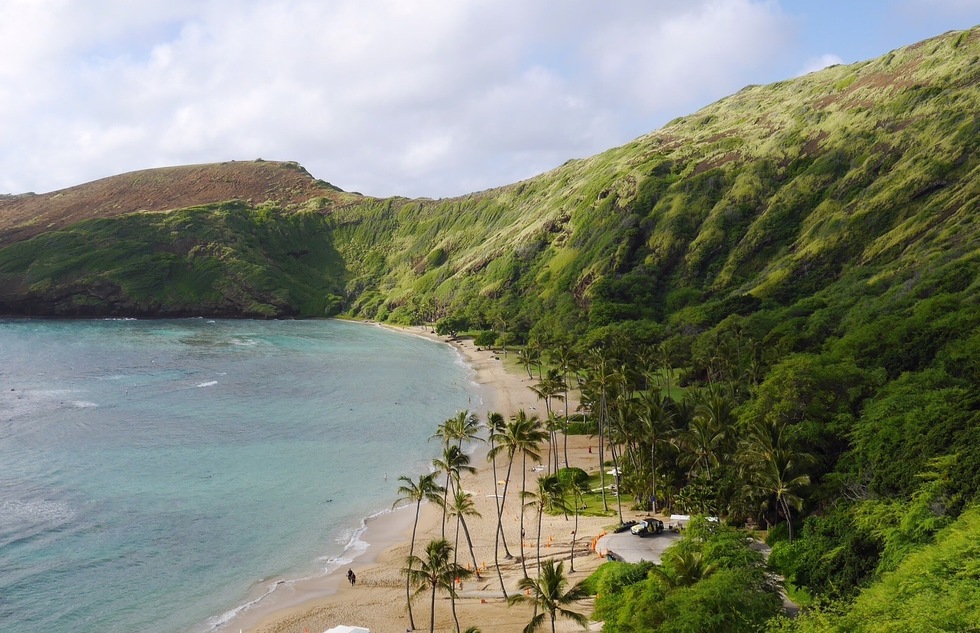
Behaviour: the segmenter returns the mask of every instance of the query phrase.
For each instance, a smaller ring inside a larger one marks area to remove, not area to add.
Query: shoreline
[[[369,520],[360,540],[368,544],[349,566],[357,575],[357,586],[350,586],[340,572],[344,565],[322,575],[285,583],[215,628],[216,633],[239,630],[251,633],[319,633],[339,624],[368,627],[373,633],[409,631],[404,578],[400,571],[409,550],[415,514],[398,508]],[[483,578],[467,580],[460,589],[456,607],[463,627],[478,623],[484,632],[519,630],[526,623],[531,611],[523,606],[508,608],[501,594],[499,577],[494,567],[495,499],[501,492],[486,457],[490,447],[475,442],[469,455],[478,473],[463,477],[462,487],[473,495],[473,501],[484,518],[467,520],[475,549],[471,554],[462,535],[457,550],[460,564],[472,568],[474,561]],[[544,417],[544,405],[527,387],[535,381],[506,369],[502,358],[494,351],[476,348],[470,340],[449,340],[420,327],[402,327],[372,322],[360,322],[404,334],[417,336],[453,347],[470,370],[481,401],[469,410],[485,422],[487,411],[496,411],[508,419],[523,408],[528,414]],[[509,593],[516,591],[516,583],[523,575],[519,549],[524,545],[524,558],[529,568],[534,562],[536,519],[530,511],[524,516],[526,536],[521,539],[519,515],[520,468],[515,468],[508,493],[504,527],[510,551],[518,558],[506,560],[500,551],[501,573]],[[591,540],[617,519],[610,517],[580,517],[575,544],[575,574],[570,574],[571,581],[579,581],[598,566],[602,559],[589,551]],[[573,535],[571,519],[545,515],[542,522],[542,558],[565,558],[567,573]],[[418,555],[426,542],[441,535],[442,516],[437,506],[422,504],[414,550]],[[569,442],[572,463],[594,470],[590,449],[592,438],[570,435]],[[448,597],[441,593],[436,600],[436,630],[452,630],[453,624]],[[412,601],[416,629],[428,628],[429,614],[428,598]],[[539,470],[529,468],[525,475],[530,490]],[[446,527],[446,538],[453,544],[454,529]],[[502,477],[507,464],[498,461],[498,477]]]
[[[316,601],[334,596],[347,587],[347,578],[340,575],[344,567],[368,567],[383,563],[389,550],[410,540],[415,514],[409,511],[412,505],[383,508],[363,519],[351,541],[335,560],[344,561],[334,569],[306,577],[263,581],[266,591],[261,593],[260,585],[256,585],[257,596],[202,623],[204,630],[215,633],[260,630],[270,622],[290,619],[290,615]],[[473,361],[462,346],[427,331],[369,321],[343,320],[347,322],[382,328],[398,334],[415,336],[436,343],[450,346],[457,352],[459,361],[473,374],[471,378],[480,398],[478,410],[469,410],[485,419],[485,412],[493,409],[487,407],[487,401],[495,398],[494,390],[478,380],[480,371],[473,366]],[[475,462],[485,457],[489,449],[481,443],[473,443],[471,457]],[[419,522],[420,532],[425,518],[427,504],[423,504]],[[359,542],[364,544],[361,551],[350,552]],[[438,519],[433,511],[433,522]]]
[[[339,556],[339,560],[347,560],[347,555],[358,541],[364,543],[363,549],[350,555],[350,562],[341,563],[335,569],[307,577],[285,580],[271,580],[265,584],[266,591],[250,600],[208,620],[205,624],[208,631],[223,633],[236,630],[260,630],[270,622],[288,619],[297,610],[319,599],[325,599],[340,593],[347,585],[347,578],[340,575],[344,567],[368,567],[382,563],[389,550],[410,540],[414,516],[408,505],[380,509],[373,515],[362,519],[363,528]],[[496,410],[487,403],[496,402],[498,395],[490,382],[481,382],[480,370],[474,366],[474,358],[459,341],[450,341],[423,328],[404,327],[370,321],[344,320],[347,322],[382,328],[398,334],[413,336],[452,347],[458,355],[458,359],[472,374],[471,379],[480,398],[477,408],[469,410],[485,420],[487,411]],[[469,447],[474,464],[486,458],[489,448],[483,443],[474,443]],[[426,513],[426,504],[423,505],[419,521],[420,532]]]

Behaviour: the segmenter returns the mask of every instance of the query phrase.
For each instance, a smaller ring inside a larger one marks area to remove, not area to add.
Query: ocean
[[[28,320],[0,320],[0,631],[7,633],[203,633],[220,629],[235,613],[269,592],[279,582],[323,574],[346,564],[366,546],[359,538],[366,518],[389,510],[396,497],[397,476],[426,473],[439,445],[429,439],[441,422],[479,399],[470,371],[451,347],[372,326],[338,321],[156,320]]]

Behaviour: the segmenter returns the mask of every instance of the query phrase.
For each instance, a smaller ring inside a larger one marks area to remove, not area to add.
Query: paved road
[[[626,531],[619,533],[611,533],[604,536],[597,542],[596,550],[607,554],[612,553],[617,560],[634,563],[644,560],[659,564],[661,560],[662,553],[672,544],[680,538],[680,534],[668,531],[658,535],[637,536]]]

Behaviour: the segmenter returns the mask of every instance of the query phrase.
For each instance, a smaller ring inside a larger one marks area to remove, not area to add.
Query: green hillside
[[[797,597],[819,605],[798,621],[772,620],[771,582],[744,553],[743,533],[722,531],[690,546],[706,565],[702,579],[680,586],[634,570],[615,574],[616,592],[596,599],[608,630],[635,630],[635,618],[656,618],[658,630],[688,630],[667,612],[698,604],[700,624],[717,616],[717,631],[912,630],[980,630],[980,609],[976,603],[980,427],[980,27],[943,35],[870,61],[832,68],[769,86],[752,86],[630,143],[513,185],[449,199],[371,198],[339,191],[304,174],[271,196],[261,187],[234,200],[203,196],[193,207],[62,218],[47,231],[49,198],[21,199],[16,233],[0,211],[0,315],[193,315],[311,317],[339,314],[402,323],[436,322],[441,330],[473,333],[480,345],[517,346],[541,393],[577,389],[588,409],[581,426],[609,441],[612,462],[623,472],[619,502],[723,517],[730,525],[764,528],[772,545],[771,568],[784,576]],[[730,598],[743,595],[760,607],[751,615],[731,609]],[[228,182],[226,164],[208,173],[214,181]],[[73,193],[75,215],[88,189],[83,184]],[[275,167],[295,178],[299,166]],[[923,591],[913,602],[907,592],[912,585]],[[237,163],[239,176],[257,167]]]
[[[520,302],[518,331],[582,330],[611,323],[649,319],[666,326],[705,327],[731,313],[755,309],[763,303],[786,306],[836,284],[875,294],[926,276],[944,279],[976,271],[980,100],[979,31],[944,36],[862,64],[837,67],[772,86],[751,87],[626,145],[518,184],[445,201],[389,200],[336,214],[338,246],[351,264],[354,314],[412,319],[430,298],[439,313],[466,313],[479,328],[514,322],[514,306]],[[548,323],[564,319],[561,329]]]

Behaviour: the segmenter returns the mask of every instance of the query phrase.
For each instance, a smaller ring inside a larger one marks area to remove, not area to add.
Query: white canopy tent
[[[339,625],[328,630],[323,633],[370,633],[369,629],[361,627],[341,625]]]

